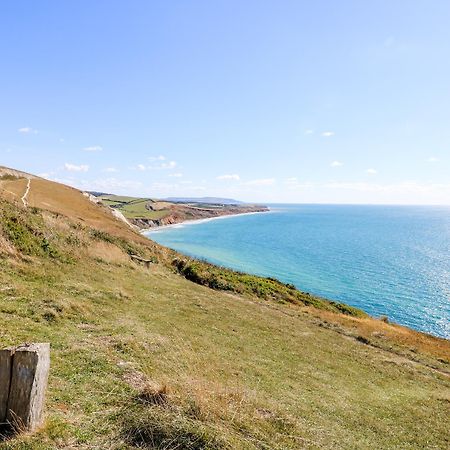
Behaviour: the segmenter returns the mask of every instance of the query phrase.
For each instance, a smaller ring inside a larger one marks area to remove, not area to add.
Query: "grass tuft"
[[[158,405],[148,406],[144,406],[140,405],[133,408],[127,408],[123,421],[123,439],[129,444],[138,448],[142,448],[168,450],[183,449],[188,450],[218,450],[226,448],[223,442],[211,428],[194,419],[180,413],[179,409],[169,408],[162,408]]]

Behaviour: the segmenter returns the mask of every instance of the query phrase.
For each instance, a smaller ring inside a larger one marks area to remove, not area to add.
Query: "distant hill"
[[[96,197],[106,196],[110,196],[115,194],[96,191],[88,191],[86,192]]]
[[[210,197],[202,197],[198,198],[192,197],[170,197],[163,200],[178,203],[200,203],[215,204],[232,205],[243,204],[244,202],[233,199],[226,198]]]

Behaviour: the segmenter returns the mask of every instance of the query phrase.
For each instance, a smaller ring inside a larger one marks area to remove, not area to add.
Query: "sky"
[[[173,0],[169,1],[111,0],[16,0],[0,2],[0,164],[39,175],[86,190],[150,197],[185,196],[221,196],[251,202],[425,204],[450,204],[450,2],[446,0],[303,1],[275,0]]]

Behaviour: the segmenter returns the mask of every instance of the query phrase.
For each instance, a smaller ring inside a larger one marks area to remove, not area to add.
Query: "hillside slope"
[[[447,448],[450,440],[448,420],[450,400],[450,342],[357,314],[337,314],[338,307],[316,298],[309,299],[276,281],[248,276],[185,259],[152,243],[112,216],[107,209],[89,201],[76,189],[32,178],[26,207],[21,200],[29,180],[5,178],[0,181],[0,337],[3,346],[32,341],[51,341],[52,360],[45,427],[33,436],[22,436],[0,443],[0,448],[131,448],[197,449],[398,448]],[[129,254],[138,254],[155,262],[150,269],[131,261]]]

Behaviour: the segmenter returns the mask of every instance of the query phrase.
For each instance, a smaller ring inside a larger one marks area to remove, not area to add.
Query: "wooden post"
[[[0,350],[0,424],[6,423],[7,416],[9,392],[10,392],[10,387],[12,364],[12,357],[14,349],[9,347],[8,349]]]
[[[47,342],[42,344],[25,344],[16,348],[12,360],[11,378],[6,418],[15,431],[33,431],[41,425],[43,421],[43,414],[46,390],[50,365],[50,346]]]

